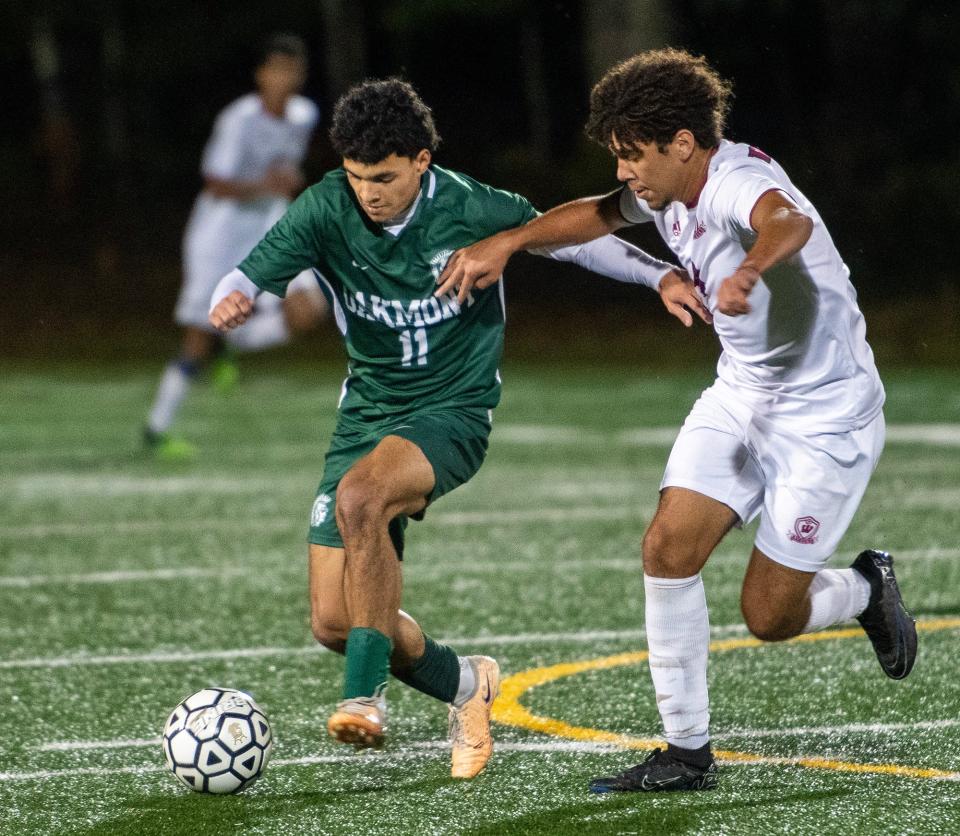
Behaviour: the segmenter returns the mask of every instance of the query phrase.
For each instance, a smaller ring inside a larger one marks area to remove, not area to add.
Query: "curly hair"
[[[719,145],[733,94],[731,84],[720,77],[704,59],[679,49],[668,48],[641,53],[611,68],[593,88],[590,100],[590,112],[586,130],[588,137],[608,148],[615,133],[618,146],[628,148],[637,143],[655,142],[661,151],[671,142],[678,130],[690,130],[699,146],[710,149]]]
[[[344,158],[370,165],[381,161],[392,154],[413,159],[423,148],[434,152],[440,142],[431,111],[408,82],[393,77],[383,80],[367,80],[348,90],[335,105],[329,136],[335,151]]]

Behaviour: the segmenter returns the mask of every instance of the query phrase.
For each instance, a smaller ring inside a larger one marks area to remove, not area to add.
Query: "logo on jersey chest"
[[[673,221],[671,229],[671,239],[674,243],[682,236],[684,229],[684,223],[679,217]],[[701,221],[697,219],[694,229],[693,236],[693,240],[698,240],[706,233],[707,229],[705,222]]]
[[[429,262],[431,272],[435,280],[438,279],[451,255],[455,252],[451,249],[440,250],[430,258]]]

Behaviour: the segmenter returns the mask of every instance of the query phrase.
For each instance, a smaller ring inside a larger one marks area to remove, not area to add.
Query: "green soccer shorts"
[[[339,421],[326,454],[324,470],[312,507],[308,543],[336,548],[345,547],[335,520],[336,492],[341,480],[357,461],[370,452],[387,436],[394,435],[407,439],[418,446],[432,466],[436,482],[428,500],[431,504],[442,496],[468,481],[479,469],[485,457],[491,425],[488,410],[477,408],[418,413],[360,429],[352,422]],[[391,521],[389,531],[399,558],[403,556],[404,534],[408,519],[404,514]],[[421,520],[426,512],[419,512],[413,519]]]

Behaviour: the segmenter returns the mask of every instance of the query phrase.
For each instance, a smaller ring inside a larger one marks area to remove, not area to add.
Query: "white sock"
[[[810,633],[853,618],[862,613],[868,604],[871,591],[870,583],[855,569],[849,568],[840,570],[827,569],[817,572],[810,585],[808,594],[811,606],[810,617],[802,632]]]
[[[649,665],[667,743],[690,749],[700,748],[709,741],[709,704],[706,675],[709,639],[709,621],[704,589],[700,575],[681,579],[656,578],[644,574],[647,641],[649,650]]]
[[[196,372],[194,367],[181,361],[170,362],[163,374],[156,394],[154,403],[148,417],[148,429],[155,433],[162,433],[167,431],[171,425],[184,399],[188,393]]]
[[[278,307],[254,314],[248,321],[228,334],[226,338],[229,343],[239,351],[255,351],[262,350],[286,343],[290,338],[290,334],[282,308]]]
[[[459,709],[464,704],[472,697],[476,690],[477,684],[475,672],[473,667],[469,662],[466,657],[458,657],[460,668],[460,679],[457,693],[453,701],[453,705]]]

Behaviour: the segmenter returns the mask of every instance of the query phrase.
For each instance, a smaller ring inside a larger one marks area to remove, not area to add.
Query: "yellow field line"
[[[510,676],[501,683],[501,692],[493,708],[493,719],[500,723],[570,740],[606,743],[627,749],[648,750],[664,745],[660,739],[640,738],[587,727],[575,726],[553,718],[534,715],[520,702],[521,697],[533,688],[564,678],[588,671],[602,670],[637,664],[647,659],[649,653],[644,650],[526,670]],[[815,757],[774,757],[734,751],[718,750],[714,754],[719,760],[732,763],[755,763],[789,765],[843,772],[893,775],[903,777],[960,780],[960,773],[935,769],[891,764],[869,764],[841,761]],[[863,631],[858,627],[807,634],[792,640],[798,644],[863,636]],[[708,646],[711,652],[721,652],[763,646],[765,642],[749,637],[715,641]],[[960,628],[960,618],[921,620],[917,625],[918,631],[930,632]]]

